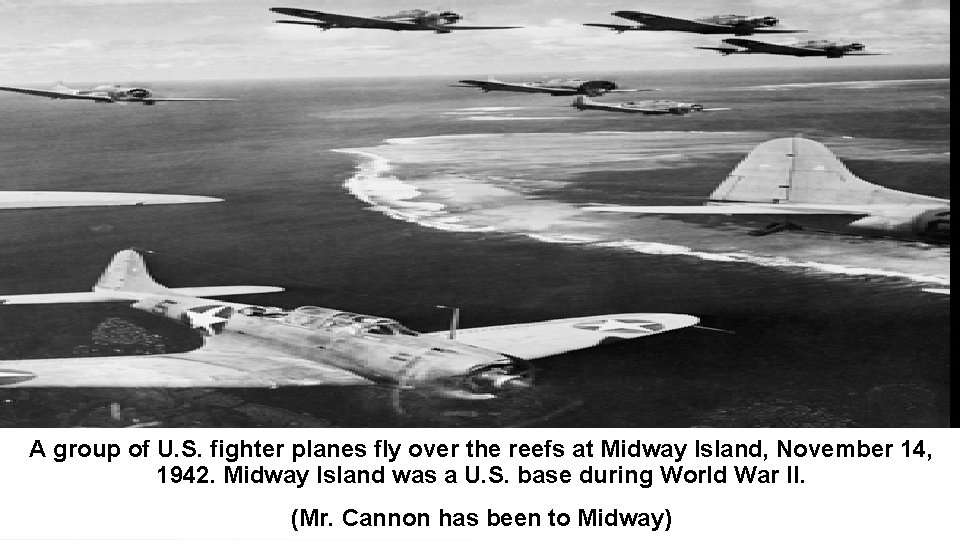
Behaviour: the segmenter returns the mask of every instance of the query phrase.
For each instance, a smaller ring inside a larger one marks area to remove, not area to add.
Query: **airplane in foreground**
[[[5,360],[0,365],[0,387],[262,387],[379,384],[398,389],[416,388],[459,399],[478,400],[493,399],[510,390],[530,387],[532,377],[531,360],[618,341],[650,336],[695,325],[699,320],[691,315],[654,313],[625,313],[456,330],[456,316],[449,332],[417,333],[393,320],[320,307],[301,307],[293,310],[227,302],[203,297],[278,292],[278,287],[244,286],[168,288],[155,282],[139,252],[127,249],[116,254],[91,292],[0,296],[0,304],[46,304],[100,302],[125,302],[135,309],[178,321],[204,334],[204,344],[196,350],[180,353],[127,356]]]
[[[776,17],[766,16],[719,15],[704,18],[692,19],[683,19],[627,10],[613,12],[612,15],[641,23],[634,26],[611,24],[586,23],[585,26],[607,28],[620,33],[628,31],[676,31],[703,34],[731,34],[742,36],[760,33],[802,33],[806,30],[786,30],[788,29],[772,28],[780,23]]]
[[[757,236],[808,227],[818,230],[897,238],[944,244],[950,242],[950,200],[899,191],[869,183],[852,174],[833,153],[820,143],[799,137],[770,140],[757,146],[716,189],[704,206],[598,206],[584,208],[589,211],[651,214],[752,216],[752,219],[768,219],[775,222],[762,230],[751,232]]]
[[[487,80],[461,80],[459,85],[450,85],[455,87],[479,88],[485,92],[498,91],[504,91],[528,93],[546,93],[552,96],[567,96],[582,95],[597,97],[609,93],[621,93],[630,92],[653,91],[658,89],[620,89],[616,82],[603,80],[586,80],[578,78],[568,79],[556,79],[533,82],[524,82],[514,83],[501,81],[491,78]]]
[[[684,115],[694,112],[707,112],[729,110],[729,108],[704,108],[702,104],[687,103],[670,100],[659,100],[633,101],[617,103],[607,103],[594,101],[579,95],[571,105],[581,111],[586,110],[599,110],[611,112],[617,112],[634,113],[646,115]]]
[[[55,99],[83,100],[101,103],[137,103],[149,106],[162,102],[232,101],[237,101],[229,98],[164,98],[154,96],[150,89],[139,87],[127,87],[115,85],[103,85],[88,89],[76,89],[57,84],[52,90],[47,90],[17,87],[8,87],[0,86],[0,91],[5,91]]]
[[[312,19],[319,22],[313,22],[294,20],[277,20],[275,23],[313,26],[321,30],[327,30],[337,28],[359,28],[401,31],[432,31],[442,35],[457,30],[489,30],[522,28],[517,26],[460,26],[456,24],[464,17],[452,11],[432,12],[418,9],[401,11],[393,15],[371,17],[373,18],[343,15],[296,8],[274,7],[269,10],[282,15]]]
[[[814,56],[832,58],[839,58],[846,56],[880,55],[884,53],[876,53],[864,52],[865,46],[857,42],[846,43],[827,40],[814,40],[804,41],[789,45],[774,44],[748,39],[733,38],[723,40],[724,45],[713,47],[696,47],[697,49],[714,50],[725,56],[733,54],[760,54],[783,55],[802,57]]]
[[[180,204],[221,202],[224,199],[202,196],[134,193],[99,192],[68,192],[46,191],[0,191],[0,210],[44,208],[101,206]]]

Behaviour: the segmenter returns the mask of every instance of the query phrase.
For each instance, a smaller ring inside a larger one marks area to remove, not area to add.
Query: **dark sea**
[[[663,91],[603,99],[680,99],[732,110],[679,117],[652,117],[574,110],[567,98],[450,88],[456,79],[425,78],[212,82],[153,82],[157,95],[236,97],[241,102],[168,104],[151,107],[48,100],[11,94],[0,96],[0,189],[121,191],[211,195],[224,204],[0,211],[0,294],[88,291],[114,252],[131,246],[144,250],[155,279],[168,286],[259,284],[286,287],[285,293],[235,298],[240,302],[285,307],[317,305],[394,318],[419,331],[445,329],[450,313],[437,305],[460,306],[465,327],[624,312],[670,312],[697,315],[705,326],[537,361],[535,388],[505,401],[465,403],[387,389],[321,387],[265,390],[157,389],[0,389],[0,426],[246,426],[929,427],[950,425],[950,298],[924,289],[949,289],[949,247],[801,231],[756,238],[745,233],[764,225],[697,217],[669,218],[582,213],[588,204],[699,204],[759,142],[800,133],[828,145],[859,177],[888,187],[947,198],[950,194],[950,67],[847,68],[840,59],[833,68],[783,70],[602,73],[628,87],[659,88]],[[186,329],[118,304],[0,307],[0,359],[185,351],[200,345],[200,338]],[[508,80],[538,80],[542,74],[502,77]]]

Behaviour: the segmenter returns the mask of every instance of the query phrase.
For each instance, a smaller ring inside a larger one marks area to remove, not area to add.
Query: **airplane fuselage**
[[[775,17],[769,16],[717,15],[694,19],[690,22],[701,24],[695,27],[678,21],[667,19],[654,15],[629,11],[616,11],[613,15],[633,20],[639,22],[640,26],[630,28],[626,27],[618,28],[618,32],[629,30],[658,31],[681,31],[702,34],[732,34],[740,36],[752,35],[755,31],[776,26],[780,21]]]
[[[754,48],[747,45],[736,44],[738,48],[713,48],[724,55],[737,54],[763,54],[805,57],[816,57],[841,58],[849,53],[858,53],[865,49],[865,45],[858,43],[841,43],[828,40],[812,40],[785,46],[762,47]],[[735,40],[724,40],[731,43]]]
[[[73,95],[104,98],[104,102],[132,102],[141,103],[145,105],[153,105],[154,103],[150,100],[152,93],[149,89],[136,87],[104,86],[100,86],[90,89],[62,89]],[[61,99],[55,97],[51,99]]]
[[[527,362],[498,353],[436,336],[419,334],[405,328],[393,320],[316,307],[303,307],[292,311],[178,295],[151,295],[132,304],[135,309],[175,320],[210,336],[217,335],[219,343],[229,339],[230,346],[240,353],[289,356],[308,360],[347,371],[374,382],[390,386],[427,388],[451,397],[466,399],[489,399],[506,390],[528,386],[531,372]]]
[[[580,110],[600,110],[614,112],[620,112],[650,115],[683,115],[704,110],[703,106],[699,104],[665,100],[636,101],[619,103],[605,103],[579,99],[574,103],[574,107]]]

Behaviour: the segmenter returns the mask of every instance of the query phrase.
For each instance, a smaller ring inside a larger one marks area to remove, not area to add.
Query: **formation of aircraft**
[[[132,193],[100,192],[68,192],[46,191],[0,191],[0,210],[47,208],[101,206],[184,204],[222,202],[224,199],[202,196]]]
[[[877,236],[918,240],[930,243],[950,243],[950,200],[893,190],[864,181],[849,171],[831,151],[820,143],[799,137],[769,140],[756,147],[715,190],[704,206],[598,206],[584,208],[589,211],[649,214],[750,216],[754,219],[768,218],[774,222],[766,228],[752,234],[759,235],[807,227],[870,236]]]
[[[0,387],[261,387],[378,384],[396,388],[418,388],[456,399],[480,400],[493,399],[508,391],[530,387],[532,374],[530,361],[612,342],[651,336],[695,325],[699,320],[691,315],[656,313],[623,313],[466,329],[422,334],[408,329],[394,320],[310,306],[290,310],[209,299],[203,297],[278,292],[278,287],[248,286],[166,288],[152,278],[140,253],[127,249],[116,254],[91,292],[0,296],[0,304],[47,304],[101,302],[121,302],[141,311],[179,321],[204,334],[203,346],[185,353],[4,361],[0,374]]]
[[[313,26],[321,30],[327,30],[337,28],[353,28],[376,29],[399,31],[430,31],[440,34],[445,34],[457,30],[488,30],[521,28],[516,26],[462,26],[457,24],[464,18],[459,14],[451,11],[433,12],[418,9],[401,11],[393,15],[370,17],[360,17],[330,13],[298,8],[274,7],[270,11],[283,15],[311,19],[318,22],[295,20],[277,20],[275,23]]]
[[[613,12],[612,15],[634,21],[641,24],[637,25],[603,24],[599,23],[586,23],[585,26],[606,28],[621,33],[628,31],[675,31],[702,34],[731,34],[743,36],[761,33],[796,33],[807,32],[803,30],[792,30],[773,28],[779,24],[779,20],[773,16],[718,15],[695,19],[684,19],[627,10]]]
[[[847,43],[828,40],[814,40],[804,41],[789,45],[775,44],[748,39],[734,38],[722,40],[725,45],[714,47],[696,47],[696,48],[716,51],[725,56],[733,54],[761,54],[784,55],[802,57],[814,56],[832,58],[839,58],[850,55],[861,56],[883,54],[866,52],[864,44],[853,42]]]
[[[532,82],[519,82],[515,83],[500,81],[493,78],[485,80],[461,80],[459,85],[450,85],[455,87],[479,88],[485,92],[498,91],[503,91],[527,93],[545,93],[554,96],[566,96],[583,95],[595,97],[610,93],[619,93],[649,91],[653,91],[658,89],[620,89],[616,82],[604,80],[587,80],[578,78],[568,79],[555,79]]]
[[[127,87],[115,85],[103,85],[88,89],[76,89],[57,84],[52,90],[0,86],[0,91],[4,91],[55,99],[83,100],[101,103],[137,103],[148,106],[163,102],[236,101],[230,98],[167,98],[154,96],[150,89],[139,87]]]
[[[380,385],[431,390],[448,397],[475,400],[492,399],[531,386],[531,361],[612,342],[649,336],[696,325],[699,319],[690,315],[663,313],[624,313],[465,329],[451,328],[450,332],[417,333],[390,319],[313,306],[287,309],[223,301],[212,297],[278,292],[278,287],[246,286],[167,288],[150,277],[143,256],[131,249],[118,252],[90,292],[0,296],[0,304],[119,302],[138,310],[179,321],[204,334],[204,345],[190,352],[152,355],[8,360],[0,371],[0,387],[265,387],[335,385]],[[949,244],[949,200],[902,192],[871,184],[853,175],[824,145],[798,137],[766,141],[750,153],[702,206],[594,206],[587,211],[648,214],[735,215],[776,221],[756,235],[805,227],[808,220],[839,220],[845,230],[861,234],[911,238]],[[576,79],[513,83],[492,80],[461,80],[463,87],[578,97],[572,105],[578,109],[660,115],[727,110],[668,100],[604,103],[589,99],[610,93],[652,90],[622,89],[613,81]],[[294,8],[270,8],[273,12],[308,20],[281,20],[277,23],[315,26],[320,29],[360,28],[447,33],[457,30],[519,29],[515,26],[458,26],[462,16],[454,12],[402,11],[393,15],[365,18]],[[222,201],[213,197],[128,193],[0,191],[0,209],[59,207],[202,203]],[[614,15],[640,23],[634,26],[590,24],[618,31],[675,31],[709,34],[795,33],[804,31],[779,29],[777,18],[728,15],[686,20],[632,11],[617,11]],[[51,90],[0,86],[0,90],[49,98],[152,105],[162,102],[234,101],[226,98],[160,98],[146,88],[114,86],[75,89],[59,86]],[[863,44],[810,41],[790,46],[769,44],[747,39],[726,39],[724,47],[699,47],[727,54],[773,54],[838,57],[847,54],[865,54]]]
[[[680,102],[671,100],[657,100],[635,101],[616,103],[610,103],[594,101],[584,96],[578,96],[571,106],[581,111],[586,110],[598,110],[612,112],[618,112],[648,115],[684,115],[694,112],[707,112],[729,110],[729,108],[704,108],[702,104]]]

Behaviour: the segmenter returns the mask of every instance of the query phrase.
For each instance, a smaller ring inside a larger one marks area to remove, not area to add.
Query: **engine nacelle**
[[[436,15],[437,19],[448,25],[457,23],[464,17],[454,12],[450,11],[446,11],[440,13]]]
[[[142,88],[128,88],[123,90],[123,93],[128,97],[139,99],[144,99],[149,98],[152,94],[148,89]]]
[[[937,243],[950,243],[950,211],[948,207],[944,209],[935,209],[924,212],[914,219],[912,225],[913,232],[920,238],[926,241]]]
[[[590,81],[586,82],[580,86],[580,91],[590,97],[597,97],[601,96],[607,92],[618,89],[618,85],[611,81],[595,80],[597,81]]]

